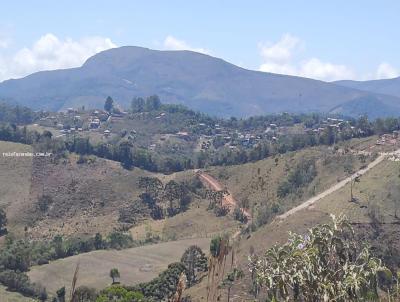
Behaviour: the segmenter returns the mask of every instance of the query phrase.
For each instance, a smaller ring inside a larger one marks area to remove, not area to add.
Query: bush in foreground
[[[383,264],[381,260],[372,256],[367,247],[359,247],[354,237],[353,229],[345,219],[333,217],[333,224],[325,224],[313,228],[305,235],[291,234],[288,242],[280,247],[276,246],[268,250],[263,257],[250,256],[250,265],[255,292],[259,292],[266,297],[268,301],[368,301],[378,299],[380,277],[392,278],[391,273]]]

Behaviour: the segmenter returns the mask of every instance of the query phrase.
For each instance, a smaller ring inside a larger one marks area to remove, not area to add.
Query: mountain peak
[[[194,109],[221,116],[236,116],[240,117],[287,111],[292,112],[328,112],[334,109],[343,108],[343,114],[347,113],[345,108],[351,108],[351,114],[367,113],[372,117],[374,112],[354,112],[354,108],[370,108],[363,105],[364,100],[370,105],[372,96],[383,108],[389,108],[383,112],[393,113],[394,109],[400,113],[400,99],[393,96],[378,96],[371,92],[367,92],[331,83],[297,77],[247,70],[211,56],[190,51],[163,51],[133,46],[124,46],[103,51],[90,58],[79,68],[36,73],[21,79],[0,83],[0,99],[29,106],[38,109],[48,109],[55,110],[84,105],[88,108],[93,107],[102,107],[106,97],[110,95],[122,106],[128,107],[133,97],[157,94],[164,102],[184,104]],[[348,106],[353,100],[357,100],[357,106]]]

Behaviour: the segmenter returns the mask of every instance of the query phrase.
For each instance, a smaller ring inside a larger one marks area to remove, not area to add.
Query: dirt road
[[[310,206],[332,193],[342,188],[356,177],[361,176],[384,160],[388,156],[398,154],[400,153],[400,150],[386,153],[381,153],[375,160],[362,169],[345,179],[334,185],[328,189],[317,195],[309,199],[298,206],[277,217],[278,219],[283,220],[295,213]]]
[[[224,190],[224,187],[219,183],[220,182],[210,175],[203,172],[197,172],[200,174],[198,174],[201,180],[209,186],[212,190],[216,191],[220,191]],[[223,205],[226,206],[232,211],[238,204],[237,202],[229,191],[228,190],[228,194],[225,194],[222,201]],[[241,209],[248,219],[248,220],[252,219],[250,214],[246,209],[242,208]]]

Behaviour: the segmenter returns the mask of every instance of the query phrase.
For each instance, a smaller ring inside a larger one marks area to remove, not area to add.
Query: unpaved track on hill
[[[201,180],[208,185],[211,189],[215,191],[219,191],[224,190],[224,188],[220,182],[210,175],[203,172],[197,171],[200,179]],[[223,205],[228,207],[230,211],[231,212],[232,212],[234,208],[238,206],[238,203],[231,194],[228,189],[228,194],[224,194],[224,196],[222,200]],[[252,216],[251,215],[246,209],[242,208],[241,209],[247,218],[247,222],[245,226],[245,228],[249,226],[252,220]],[[239,229],[232,235],[232,239],[236,239],[241,233],[241,229]]]
[[[216,191],[220,191],[224,190],[224,188],[220,183],[220,182],[210,175],[203,172],[199,172],[199,177],[206,183],[210,186],[212,190]],[[238,204],[237,202],[232,195],[228,189],[228,194],[225,194],[222,201],[223,205],[228,207],[232,211]],[[244,214],[250,219],[251,217],[250,213],[246,210],[242,208]]]
[[[352,175],[348,177],[319,194],[309,199],[298,206],[277,217],[278,219],[283,220],[295,213],[312,205],[318,201],[329,195],[334,192],[342,188],[356,177],[364,174],[377,165],[383,161],[387,156],[396,154],[400,154],[400,149],[393,152],[385,153],[381,153],[374,161],[370,163],[364,168],[360,170]]]

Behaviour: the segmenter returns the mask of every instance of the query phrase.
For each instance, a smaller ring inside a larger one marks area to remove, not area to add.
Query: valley
[[[45,294],[53,298],[63,286],[69,293],[78,262],[77,288],[87,294],[112,289],[110,271],[118,270],[118,282],[133,292],[145,293],[149,299],[171,296],[177,283],[165,292],[163,282],[176,282],[184,265],[183,254],[197,246],[212,265],[215,242],[226,242],[226,252],[218,259],[231,259],[225,273],[214,276],[215,287],[208,284],[212,271],[197,271],[194,283],[184,291],[194,301],[203,301],[210,294],[225,300],[226,292],[217,285],[230,270],[239,269],[245,273],[245,277],[230,287],[232,297],[240,297],[240,301],[253,301],[247,265],[249,253],[256,254],[286,241],[290,232],[304,233],[310,228],[330,221],[330,214],[345,215],[359,236],[373,245],[375,254],[385,258],[389,251],[379,248],[379,241],[389,241],[394,251],[396,244],[391,238],[397,238],[397,188],[393,184],[398,169],[400,141],[399,134],[400,127],[397,119],[370,121],[364,117],[356,119],[333,116],[281,114],[240,120],[213,118],[182,107],[161,104],[156,96],[141,100],[135,99],[128,111],[69,109],[64,112],[28,112],[24,120],[4,122],[0,129],[1,205],[7,218],[5,235],[1,236],[0,260],[7,269],[0,273],[0,282],[7,284],[14,278],[26,278],[23,294],[38,297]],[[147,105],[147,109],[133,109],[139,104]],[[398,258],[393,258],[389,263],[393,268]],[[20,156],[16,153],[33,153],[29,156]],[[23,271],[9,276],[16,269]],[[4,107],[12,112],[18,108]]]
[[[100,290],[108,286],[110,282],[109,272],[111,267],[118,269],[121,275],[120,282],[124,284],[134,284],[150,281],[167,268],[168,264],[179,261],[183,251],[192,245],[196,245],[204,250],[208,249],[210,242],[210,238],[199,238],[195,239],[188,239],[161,243],[116,251],[97,251],[83,254],[58,260],[46,265],[38,266],[32,268],[28,275],[33,282],[39,282],[47,285],[47,289],[50,294],[55,294],[57,290],[64,285],[69,292],[74,272],[77,264],[79,264],[79,284],[91,287]]]
[[[400,59],[399,55],[400,1],[362,1],[195,1],[7,1],[1,1],[0,36],[0,302],[400,302]]]

